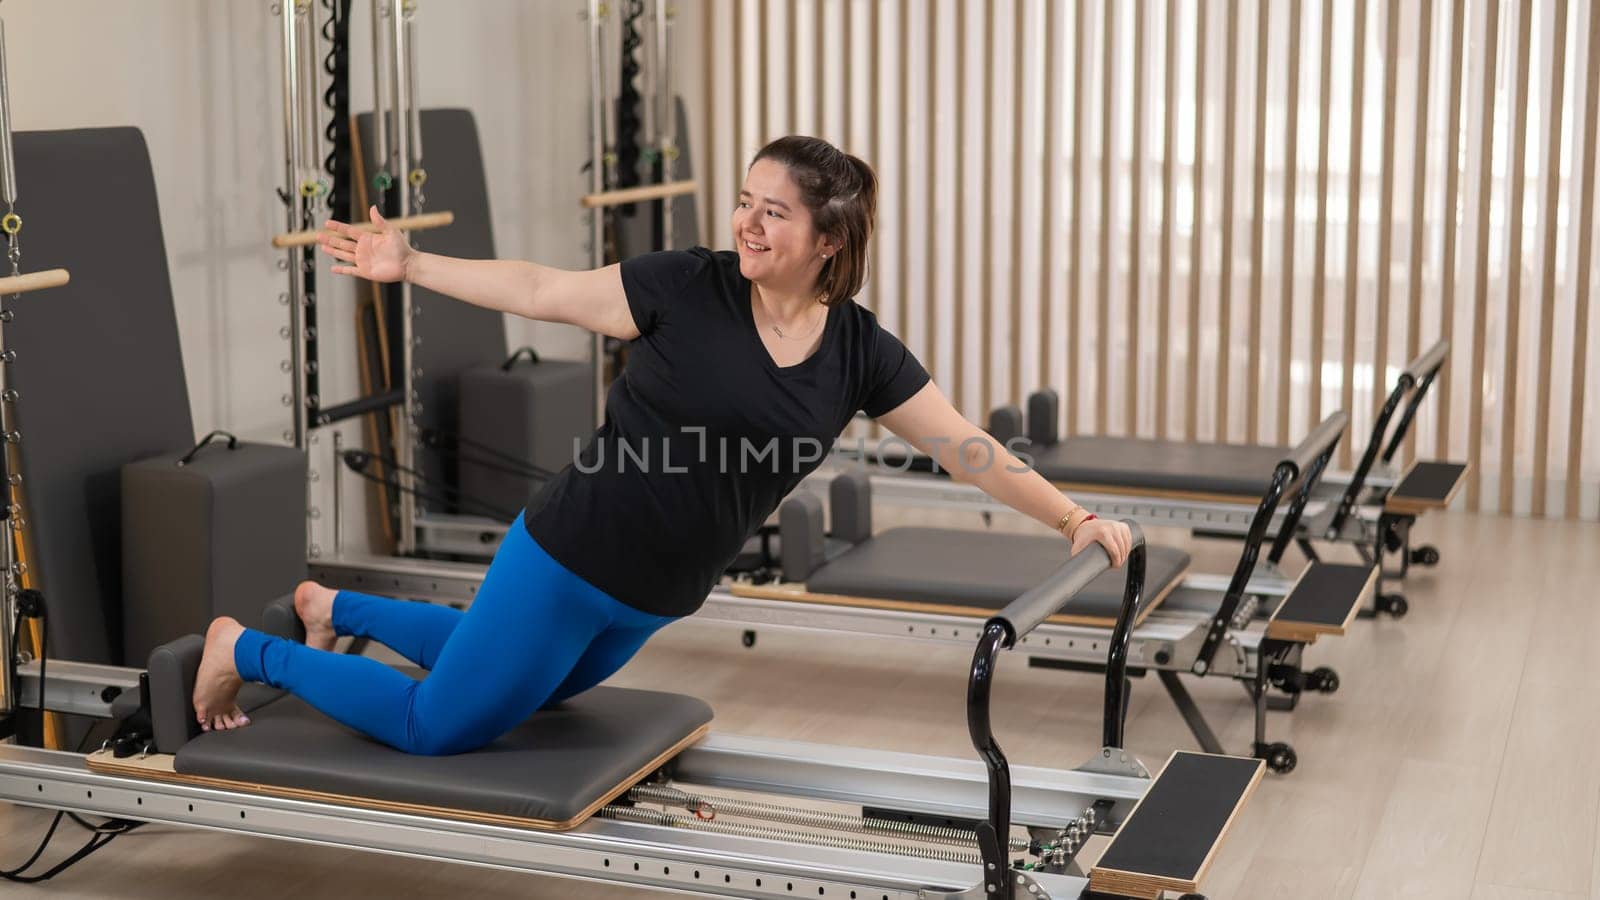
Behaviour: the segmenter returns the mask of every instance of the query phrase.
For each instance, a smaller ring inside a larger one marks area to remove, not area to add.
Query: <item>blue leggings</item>
[[[446,607],[341,591],[334,600],[332,618],[337,634],[374,638],[429,672],[420,682],[374,659],[318,650],[246,628],[234,648],[235,663],[242,678],[289,691],[332,718],[400,750],[423,755],[455,754],[479,748],[515,727],[536,711],[594,687],[623,666],[654,632],[675,619],[642,612],[620,602],[582,580],[548,555],[527,533],[520,516],[509,529],[470,608],[465,613]]]

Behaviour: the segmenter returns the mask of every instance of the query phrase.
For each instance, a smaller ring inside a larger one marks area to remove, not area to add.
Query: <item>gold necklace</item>
[[[826,322],[826,311],[821,318],[822,322],[812,328],[805,336],[792,336],[786,333],[778,324],[765,305],[764,297],[761,297],[761,304],[764,312],[768,314],[770,327],[780,339],[789,340],[803,340],[812,337],[820,328],[821,324]]]

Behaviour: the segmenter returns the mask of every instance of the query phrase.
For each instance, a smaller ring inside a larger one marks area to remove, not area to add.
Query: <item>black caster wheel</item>
[[[1440,560],[1439,550],[1434,545],[1423,545],[1412,550],[1410,556],[1411,564],[1427,567],[1436,566]]]
[[[1306,680],[1306,686],[1310,690],[1326,694],[1331,694],[1337,692],[1340,686],[1340,679],[1338,673],[1330,667],[1318,667],[1308,674]]]
[[[1409,610],[1409,604],[1404,595],[1395,593],[1380,595],[1377,599],[1377,607],[1380,612],[1387,613],[1396,619],[1403,618]]]
[[[1258,745],[1255,756],[1265,761],[1269,770],[1276,774],[1286,774],[1294,770],[1297,764],[1297,754],[1289,744],[1281,742],[1275,742],[1264,746]]]
[[[757,637],[757,633],[753,630],[745,630],[742,635],[742,645],[747,648],[752,648],[756,645]]]

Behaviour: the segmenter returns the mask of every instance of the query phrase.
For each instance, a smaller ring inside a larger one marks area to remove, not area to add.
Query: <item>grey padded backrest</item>
[[[870,476],[860,470],[852,470],[836,476],[830,484],[831,537],[852,544],[858,544],[872,536],[871,496],[871,485]]]
[[[26,220],[20,240],[27,272],[62,266],[71,270],[70,285],[5,302],[16,318],[5,326],[6,345],[17,353],[7,375],[19,395],[16,413],[31,559],[30,574],[45,596],[50,615],[49,650],[60,659],[122,665],[121,466],[135,460],[190,448],[194,436],[153,171],[143,135],[134,127],[16,133],[17,211]]]
[[[427,178],[425,211],[453,211],[455,219],[449,227],[415,233],[411,241],[422,250],[458,257],[487,259],[496,257],[485,168],[473,112],[465,109],[423,109],[420,116]],[[417,416],[419,427],[458,432],[459,414],[457,380],[463,371],[473,366],[504,361],[508,347],[503,315],[415,286],[412,293],[415,314],[414,332],[419,341],[414,353],[415,366],[423,372],[415,383],[421,410]],[[420,449],[417,457],[425,476],[455,484],[455,463],[432,450]],[[377,172],[371,114],[356,116],[368,177]],[[390,304],[389,345],[398,354],[398,300]]]
[[[791,582],[803,582],[823,563],[825,555],[824,514],[821,500],[809,492],[796,492],[784,501],[779,510],[780,555],[784,579]]]
[[[1007,405],[991,410],[987,430],[991,437],[1001,444],[1006,445],[1014,439],[1024,436],[1024,421],[1022,412],[1016,405]]]
[[[1058,393],[1052,388],[1046,388],[1035,392],[1027,398],[1027,433],[1030,441],[1037,446],[1048,446],[1057,443],[1059,438],[1060,399]]]

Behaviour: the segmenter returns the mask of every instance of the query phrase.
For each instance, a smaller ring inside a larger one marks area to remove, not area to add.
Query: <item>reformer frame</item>
[[[1106,691],[1102,752],[1072,771],[1009,766],[991,730],[989,693],[998,653],[1031,639],[1030,631],[1110,565],[1104,552],[1080,554],[1042,585],[1018,598],[982,627],[968,682],[968,731],[982,762],[713,734],[701,739],[666,765],[654,781],[860,805],[865,836],[823,837],[760,827],[694,829],[691,819],[646,811],[639,804],[680,802],[739,804],[736,797],[711,798],[647,783],[570,831],[552,832],[373,808],[355,802],[295,798],[100,771],[82,754],[0,745],[0,799],[37,806],[576,878],[663,888],[704,895],[773,898],[814,895],[933,900],[992,898],[1129,898],[1196,889],[1232,820],[1261,777],[1260,762],[1177,752],[1156,781],[1121,748],[1130,626],[1142,590],[1144,550],[1141,535],[1129,560],[1118,627],[1105,645]],[[83,687],[99,679],[120,679],[122,684],[101,684],[98,697],[131,689],[150,710],[149,680],[127,687],[138,671],[108,666],[95,672],[62,662],[49,694],[83,697]],[[1084,873],[1076,855],[1095,834],[1114,835],[1102,858],[1115,865]],[[938,831],[960,849],[921,852],[894,840]],[[1175,867],[1171,835],[1175,818],[1196,832]],[[1029,871],[1012,864],[1012,854],[1026,850],[1040,859]],[[911,823],[888,835],[870,830],[869,821]],[[785,822],[782,811],[769,806],[748,817]],[[1028,839],[1013,837],[1012,822],[1028,828]],[[1116,837],[1125,828],[1142,836],[1141,841]]]

